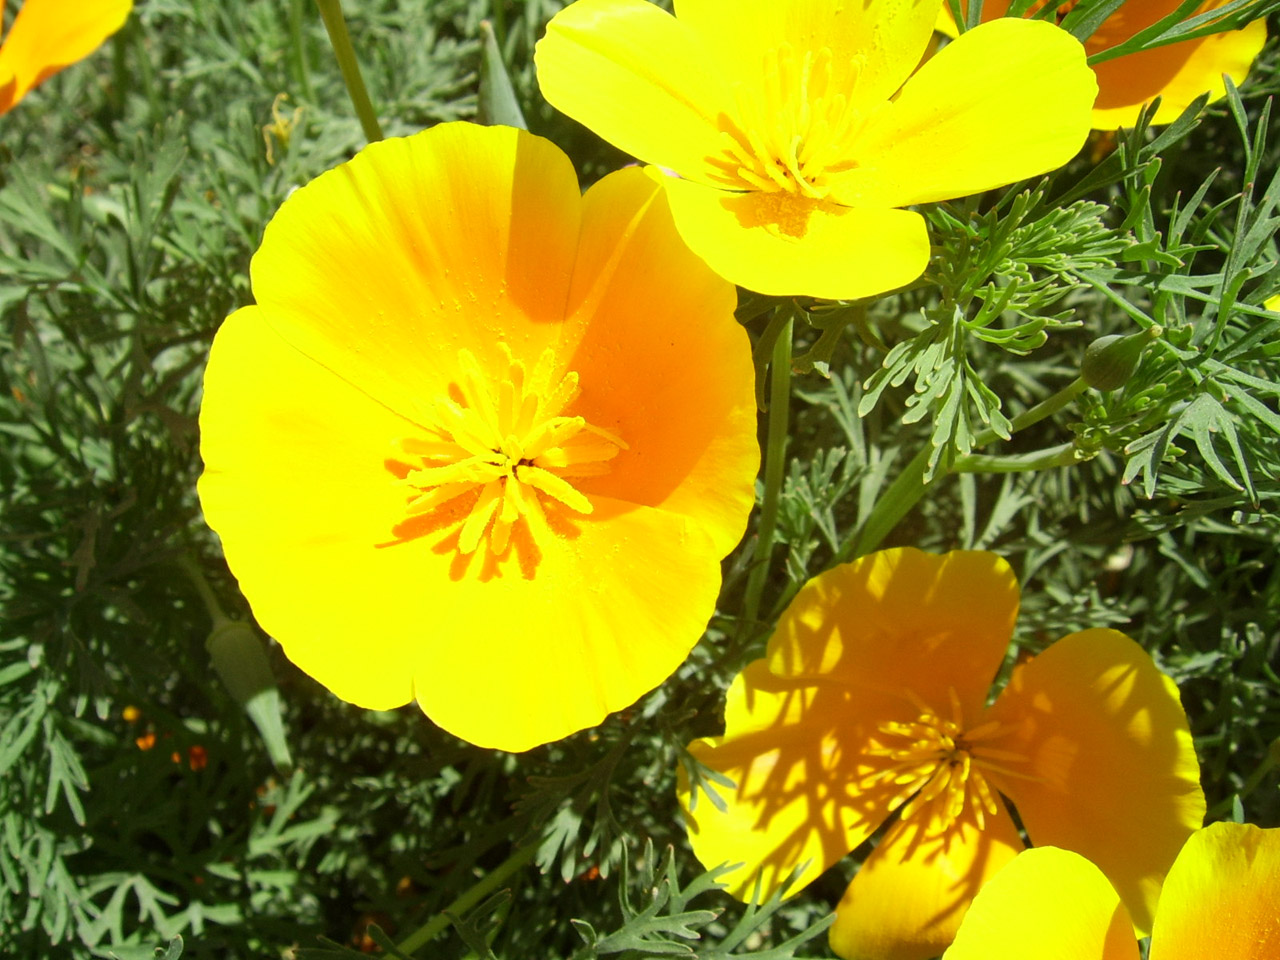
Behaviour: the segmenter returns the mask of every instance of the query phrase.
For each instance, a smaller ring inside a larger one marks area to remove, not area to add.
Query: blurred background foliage
[[[222,317],[249,300],[248,263],[266,222],[288,191],[351,155],[364,141],[310,0],[141,0],[125,29],[88,61],[61,74],[0,121],[0,953],[16,957],[195,957],[497,956],[773,958],[822,953],[824,921],[853,866],[837,867],[797,899],[748,910],[723,895],[688,853],[674,800],[675,770],[698,772],[683,744],[719,730],[722,693],[734,673],[762,650],[771,622],[804,578],[879,541],[938,550],[975,546],[1001,551],[1019,571],[1025,593],[1013,657],[1085,626],[1114,626],[1135,636],[1182,686],[1214,815],[1278,824],[1280,598],[1279,317],[1260,306],[1280,289],[1277,242],[1280,152],[1268,114],[1280,77],[1272,41],[1240,94],[1160,130],[1094,138],[1076,162],[1046,180],[928,209],[937,255],[920,284],[869,304],[799,304],[790,447],[774,562],[758,621],[740,618],[752,537],[728,560],[720,613],[691,657],[663,687],[598,728],[519,756],[476,749],[436,730],[415,708],[370,713],[336,700],[267,645],[284,719],[275,731],[248,716],[211,669],[205,640],[221,617],[250,618],[195,501],[200,378],[208,345]],[[489,19],[528,125],[570,152],[585,184],[628,161],[541,101],[531,65],[532,47],[559,0],[369,0],[346,10],[370,92],[388,136],[476,115],[482,19]],[[1091,340],[1160,327],[1124,386],[1107,393],[1072,386]],[[874,508],[904,468],[930,479],[925,497],[898,524],[870,531]],[[740,315],[767,355],[774,304],[744,295]],[[1028,410],[1067,387],[1071,394],[1059,412],[1001,440]]]

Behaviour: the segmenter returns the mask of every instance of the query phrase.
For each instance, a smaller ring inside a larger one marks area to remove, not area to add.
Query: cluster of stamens
[[[627,446],[619,437],[588,423],[583,417],[563,415],[580,393],[576,372],[555,376],[556,357],[551,349],[544,351],[531,372],[515,359],[506,344],[498,344],[506,363],[497,376],[486,375],[470,350],[459,351],[460,376],[448,395],[437,399],[427,415],[433,422],[424,434],[399,441],[399,459],[412,465],[400,482],[412,491],[406,508],[409,516],[424,515],[472,493],[476,496],[458,531],[458,551],[472,554],[486,537],[495,556],[506,551],[514,525],[523,518],[536,539],[548,529],[542,497],[580,514],[591,514],[592,502],[568,480],[607,473],[610,460]]]
[[[721,182],[732,188],[769,192],[786,192],[818,201],[829,192],[828,176],[857,166],[850,156],[852,142],[862,128],[864,116],[850,105],[849,95],[857,78],[859,62],[848,63],[837,71],[829,48],[797,54],[788,43],[767,52],[763,66],[763,98],[739,84],[735,95],[741,126],[727,118],[722,136],[725,153],[711,161],[721,171]]]
[[[944,718],[921,703],[918,718],[911,722],[888,722],[878,725],[878,745],[866,752],[890,761],[887,767],[868,777],[867,786],[890,785],[899,788],[890,801],[890,809],[900,809],[901,818],[911,818],[926,810],[945,825],[953,824],[968,808],[980,830],[985,826],[987,815],[995,816],[999,809],[996,795],[983,772],[994,772],[1014,777],[1026,776],[1010,767],[1026,760],[1023,756],[992,745],[1012,731],[1009,726],[992,720],[965,730],[959,697],[951,690],[951,719]]]

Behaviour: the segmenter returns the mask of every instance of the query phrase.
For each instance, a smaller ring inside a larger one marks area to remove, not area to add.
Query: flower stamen
[[[491,552],[498,556],[506,551],[514,525],[523,518],[536,539],[548,530],[542,498],[547,498],[578,514],[591,514],[593,503],[567,479],[607,474],[610,461],[628,445],[613,433],[588,423],[584,418],[563,413],[581,393],[576,372],[555,375],[555,353],[548,347],[530,371],[500,342],[506,368],[494,384],[468,349],[459,350],[459,378],[452,387],[456,395],[439,398],[428,413],[433,423],[424,434],[399,440],[397,460],[406,462],[409,471],[398,482],[412,490],[406,508],[409,517],[428,513],[470,493],[477,496],[458,527],[458,549],[463,555],[475,552],[486,538]]]

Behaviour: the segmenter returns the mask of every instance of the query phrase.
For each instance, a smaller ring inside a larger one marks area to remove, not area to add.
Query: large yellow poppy
[[[700,761],[736,782],[721,812],[704,797],[694,806],[687,785],[681,792],[694,851],[704,864],[745,863],[729,877],[736,895],[751,896],[757,878],[766,897],[799,867],[797,890],[873,835],[891,814],[897,814],[852,881],[837,910],[829,941],[837,954],[859,960],[925,960],[947,947],[976,891],[1025,845],[1006,806],[1012,801],[1032,842],[1076,849],[1097,863],[1122,895],[1140,928],[1148,927],[1165,871],[1206,812],[1196,757],[1176,688],[1136,643],[1114,630],[1094,629],[1067,636],[1015,669],[1007,687],[988,705],[988,689],[1005,655],[1018,610],[1018,582],[1005,562],[990,552],[953,552],[939,557],[909,548],[875,553],[823,573],[804,587],[782,617],[764,658],[749,665],[728,691],[724,736],[695,742],[690,749]]]
[[[875,295],[916,280],[928,265],[929,241],[922,216],[902,207],[972,194],[1053,169],[1073,157],[1087,135],[1096,86],[1079,42],[1052,24],[1008,20],[975,29],[921,65],[942,0],[872,0],[850,4],[811,0],[677,0],[674,17],[645,0],[578,0],[553,17],[535,53],[539,82],[548,102],[623,150],[679,176],[662,176],[681,237],[719,274],[742,286],[768,294],[848,298]]]
[[[733,316],[734,290],[682,247],[661,190],[637,168],[610,175],[581,197],[570,160],[549,142],[521,131],[451,122],[408,138],[379,142],[291,195],[271,222],[250,267],[255,304],[228,317],[212,345],[201,412],[201,502],[256,617],[293,661],[345,700],[379,710],[415,701],[443,728],[480,745],[520,751],[597,723],[663,681],[687,655],[712,614],[720,583],[720,561],[740,539],[753,501],[758,457],[749,342]]]

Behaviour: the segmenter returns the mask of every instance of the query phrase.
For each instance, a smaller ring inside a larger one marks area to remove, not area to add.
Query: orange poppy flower
[[[1265,20],[1259,19],[1238,30],[1229,30],[1197,39],[1183,41],[1103,61],[1093,66],[1100,90],[1091,116],[1093,129],[1106,130],[1134,126],[1141,109],[1159,96],[1161,101],[1152,122],[1165,125],[1177,118],[1194,99],[1206,92],[1215,100],[1225,95],[1224,73],[1237,85],[1242,83],[1267,37]],[[1126,0],[1085,42],[1085,49],[1090,56],[1117,46],[1177,10],[1179,0]],[[1010,0],[983,0],[982,21],[1005,17]],[[1206,0],[1192,16],[1222,7],[1229,0]],[[954,23],[944,5],[940,29],[954,37]],[[1028,13],[1033,13],[1043,4],[1036,4]]]
[[[908,206],[973,194],[1054,169],[1072,158],[1086,139],[1096,85],[1078,40],[1052,24],[1010,20],[976,29],[922,64],[942,0],[869,0],[857,3],[804,0],[678,0],[673,16],[647,0],[576,0],[555,15],[535,51],[538,81],[547,101],[625,152],[680,176],[662,178],[682,239],[724,277],[759,293],[845,299],[876,295],[918,279],[928,264],[930,244],[923,217]]]
[[[952,552],[939,557],[909,548],[881,551],[821,574],[803,588],[782,617],[764,658],[749,665],[731,686],[726,703],[726,734],[690,745],[698,760],[737,783],[721,812],[703,796],[694,809],[687,784],[681,792],[694,851],[705,865],[746,862],[730,876],[737,896],[752,896],[757,878],[766,897],[796,868],[800,888],[869,838],[894,812],[898,815],[865,860],[838,907],[829,940],[837,955],[860,960],[922,960],[943,952],[978,888],[1025,845],[1006,805],[1012,801],[1031,840],[1079,850],[1100,866],[1123,896],[1139,926],[1147,928],[1165,871],[1205,813],[1198,766],[1177,690],[1136,643],[1114,630],[1093,629],[1067,636],[1016,669],[1004,690],[988,705],[988,689],[1005,656],[1018,610],[1017,580],[1005,561],[988,552]]]
[[[1169,870],[1156,913],[1148,960],[1273,960],[1280,955],[1280,830],[1223,822],[1198,830],[1187,842]],[[1098,867],[1074,853],[1051,846],[1022,852],[986,886],[976,899],[945,960],[1021,960],[1036,943],[1052,943],[1057,955],[1080,960],[1139,960],[1140,955],[1126,906]]]
[[[412,137],[381,141],[292,194],[272,220],[250,267],[255,304],[228,317],[213,343],[201,412],[201,503],[258,620],[292,660],[346,701],[381,710],[414,701],[442,727],[479,745],[521,751],[597,723],[667,678],[699,638],[716,605],[722,559],[741,538],[752,503],[758,455],[749,339],[734,319],[735,291],[681,245],[660,189],[638,168],[613,173],[581,196],[570,160],[548,141],[515,129],[448,122]]]
[[[123,25],[132,7],[132,0],[25,0],[0,48],[0,115],[7,112],[35,87],[64,68],[88,56]]]

